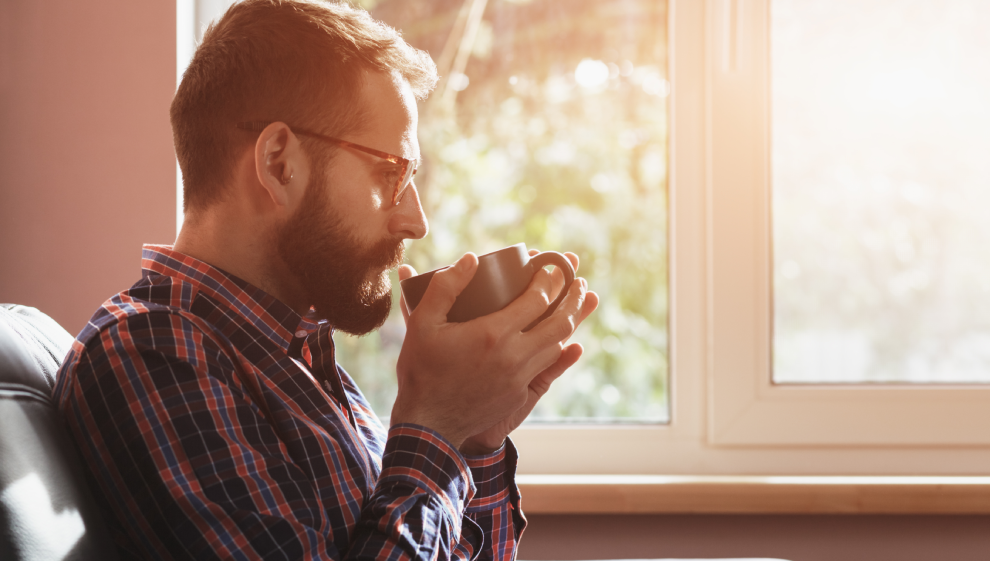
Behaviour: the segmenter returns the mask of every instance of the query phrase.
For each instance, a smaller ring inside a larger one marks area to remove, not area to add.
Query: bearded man
[[[525,524],[514,479],[516,452],[507,435],[521,423],[553,380],[577,361],[582,349],[565,341],[599,302],[580,277],[567,287],[541,270],[523,295],[500,312],[466,323],[446,323],[446,312],[476,271],[477,258],[470,253],[436,276],[414,313],[406,315],[407,331],[397,366],[398,394],[387,430],[378,420],[352,378],[335,363],[332,331],[362,334],[380,327],[390,310],[388,271],[401,263],[405,240],[425,237],[428,227],[413,178],[419,161],[416,103],[436,85],[436,68],[427,55],[408,46],[396,32],[347,5],[295,0],[249,0],[235,5],[207,31],[170,107],[175,145],[184,180],[185,223],[174,246],[144,246],[141,281],[105,302],[78,336],[58,378],[54,397],[84,458],[88,475],[124,559],[512,559]],[[569,291],[551,317],[525,333],[558,290]],[[399,276],[415,274],[404,265]]]

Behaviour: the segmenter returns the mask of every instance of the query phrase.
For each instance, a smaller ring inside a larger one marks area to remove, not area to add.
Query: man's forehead
[[[359,98],[365,105],[365,110],[373,113],[390,111],[414,121],[418,119],[418,111],[415,96],[409,83],[397,72],[388,73],[375,71],[366,71],[362,73],[359,89]]]
[[[359,135],[369,141],[386,141],[394,144],[390,150],[396,150],[401,146],[403,153],[397,154],[412,160],[419,160],[420,156],[416,131],[418,123],[418,111],[415,97],[408,82],[397,73],[390,73],[368,71],[363,74],[359,97],[365,117],[365,125]],[[384,146],[379,149],[389,151]]]

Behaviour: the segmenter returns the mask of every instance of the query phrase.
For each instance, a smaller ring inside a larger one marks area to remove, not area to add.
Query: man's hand
[[[578,277],[569,287],[563,287],[563,277],[557,270],[552,277],[544,270],[538,271],[527,290],[515,301],[499,312],[464,323],[447,323],[446,315],[457,296],[472,278],[477,267],[477,257],[467,254],[451,267],[436,274],[415,312],[410,315],[402,302],[407,332],[397,367],[399,392],[392,414],[392,423],[411,422],[435,429],[467,455],[490,452],[500,447],[505,437],[525,419],[553,381],[577,361],[583,351],[579,344],[565,345],[577,327],[598,305],[597,294],[587,291],[587,282]],[[569,293],[552,315],[528,332],[521,331],[543,313],[562,288]],[[399,270],[400,280],[417,274],[405,264]],[[566,254],[577,270],[578,260],[575,254]]]

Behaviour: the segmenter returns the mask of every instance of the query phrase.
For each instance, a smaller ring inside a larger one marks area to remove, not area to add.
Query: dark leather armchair
[[[0,559],[5,561],[38,560],[116,559],[115,549],[83,478],[81,460],[67,435],[62,421],[50,398],[56,374],[74,338],[52,319],[33,308],[0,303]]]

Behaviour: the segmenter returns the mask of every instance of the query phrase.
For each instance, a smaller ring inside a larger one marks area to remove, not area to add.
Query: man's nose
[[[421,239],[428,234],[428,222],[424,212],[422,206],[415,183],[411,183],[402,195],[389,221],[389,232],[393,235],[405,239]]]

